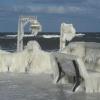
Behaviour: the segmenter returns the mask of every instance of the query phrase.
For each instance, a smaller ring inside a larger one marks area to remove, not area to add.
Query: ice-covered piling
[[[82,89],[87,92],[87,93],[91,93],[100,92],[100,84],[99,86],[100,82],[100,70],[99,72],[100,67],[99,64],[100,66],[99,61],[100,57],[98,56],[100,56],[98,52],[99,52],[99,49],[90,48],[88,47],[87,49],[86,44],[86,43],[82,42],[78,42],[72,43],[74,42],[68,44],[70,45],[67,46],[62,50],[59,52],[66,54],[77,56],[77,60],[76,58],[75,60],[78,66],[80,74],[84,81],[82,81],[82,83],[76,90],[80,90],[80,88],[79,87],[83,87]],[[91,62],[93,67],[94,68],[91,68]],[[87,65],[88,62],[88,67]],[[92,71],[90,70],[92,69]],[[84,89],[85,87],[85,90]]]
[[[63,23],[61,24],[60,33],[60,50],[64,48],[66,43],[66,39],[68,41],[70,41],[75,37],[76,31],[73,25],[74,24],[69,24]]]
[[[86,93],[97,93],[97,92],[100,92],[100,73],[92,72],[90,74],[86,69],[85,65],[84,65],[84,62],[83,62],[82,58],[77,58],[76,61],[77,62],[79,68],[80,74],[83,78],[84,82],[82,83],[82,85],[79,86],[82,86],[81,88],[83,87],[83,89],[85,89]],[[83,86],[82,86],[83,85]]]

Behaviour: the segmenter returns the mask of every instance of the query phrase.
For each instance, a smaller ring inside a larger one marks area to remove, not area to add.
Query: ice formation
[[[57,35],[42,35],[43,38],[59,38],[61,36]]]
[[[1,50],[0,53],[0,72],[8,72],[6,71],[13,72],[25,72],[25,67],[29,66],[28,65],[28,62],[32,55],[32,51],[31,53],[30,51],[26,49],[21,52],[17,52],[13,53],[7,52]]]
[[[31,48],[32,48],[33,52],[33,58],[31,59],[31,63],[28,69],[28,72],[31,73],[40,74],[38,73],[52,74],[53,74],[54,79],[54,83],[56,83],[58,79],[59,75],[59,70],[58,65],[54,56],[49,52],[43,51],[40,46],[38,42],[36,41],[30,41],[28,44],[28,49]]]
[[[57,63],[55,59],[52,55],[51,53],[47,52],[42,50],[38,42],[36,41],[29,41],[27,44],[27,45],[23,51],[19,52],[11,53],[4,51],[1,50],[0,53],[0,72],[8,72],[6,71],[13,72],[18,72],[16,73],[25,72],[37,74],[44,73],[49,74],[53,74],[54,78],[54,82],[56,83],[57,79],[59,76],[59,71]]]
[[[67,83],[73,84],[74,80],[73,79],[76,75],[75,69],[72,61],[73,60],[75,56],[70,55],[72,56],[63,53],[55,52],[53,54],[55,57],[58,64],[59,70],[59,76],[58,83],[65,84],[69,84]]]
[[[76,31],[72,24],[70,24],[62,23],[61,26],[60,41],[60,49],[64,48],[66,43],[66,39],[68,41],[70,41],[75,37]]]
[[[85,43],[83,42],[71,42],[73,43],[69,43],[69,45],[67,45],[64,49],[63,48],[61,52],[64,53],[77,56],[80,57],[84,57],[85,55]]]
[[[78,64],[80,73],[83,78],[84,82],[82,82],[78,89],[75,90],[79,91],[80,89],[80,88],[84,90],[85,88],[86,93],[93,93],[100,92],[100,73],[94,72],[89,73],[86,69],[86,66],[85,66],[83,61],[82,58],[77,58],[76,60]]]
[[[84,62],[86,67],[87,67],[87,69],[100,72],[100,49],[98,48],[93,48],[87,47],[85,42],[71,42],[73,43],[69,43],[69,45],[64,48],[61,52],[64,53],[77,56],[77,57],[81,57],[82,58]]]
[[[0,72],[7,72],[9,67],[10,61],[9,63],[10,59],[9,57],[10,53],[2,50],[1,50],[0,51]]]
[[[87,93],[91,93],[100,92],[100,84],[99,86],[100,82],[100,61],[99,48],[90,48],[88,47],[87,49],[85,42],[73,42],[75,43],[71,42],[73,43],[69,43],[69,45],[64,48],[61,52],[67,54],[76,56],[76,59],[75,59],[78,65],[79,70],[80,74],[83,79],[82,83],[81,84],[76,90],[76,91],[83,90],[87,92]],[[91,69],[91,65],[93,66]],[[88,62],[88,67],[87,65]],[[92,68],[92,72],[91,70]]]
[[[46,73],[52,73],[52,66],[51,61],[52,55],[48,52],[42,50],[38,42],[34,41],[32,41],[28,43],[29,45],[28,46],[28,50],[30,48],[31,49],[32,47],[33,53],[33,58],[31,63],[29,72],[36,73],[43,73],[41,72]]]

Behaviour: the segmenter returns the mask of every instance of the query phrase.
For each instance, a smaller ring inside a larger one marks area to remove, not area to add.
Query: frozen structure
[[[81,90],[85,90],[88,93],[100,92],[100,84],[99,86],[100,82],[99,80],[100,78],[100,65],[99,61],[100,61],[99,49],[95,48],[96,49],[92,48],[87,48],[85,42],[71,42],[73,43],[69,43],[69,45],[64,48],[61,52],[65,54],[68,54],[72,56],[76,56],[76,58],[74,59],[76,62],[79,69],[80,74],[83,79],[82,83],[81,84],[76,90],[77,91],[81,89]]]
[[[47,52],[41,49],[41,48],[38,42],[36,41],[30,41],[27,45],[29,50],[30,49],[32,48],[33,52],[34,56],[33,54],[33,59],[31,60],[30,65],[28,68],[28,73],[33,73],[38,74],[42,73],[49,74],[53,74],[54,79],[54,83],[58,83],[58,79],[59,81],[59,83],[64,84],[68,83],[67,79],[65,79],[65,77],[59,80],[60,74],[60,69],[57,61],[54,55],[52,54],[54,53]]]
[[[12,53],[4,51],[1,50],[0,53],[0,72],[9,72],[7,71],[12,72],[19,72],[17,73],[21,72],[25,72],[25,67],[29,66],[28,65],[28,62],[32,55],[32,52],[31,52],[26,49],[21,52],[18,52]]]
[[[87,46],[85,42],[70,42],[72,43],[68,43],[70,44],[64,48],[61,52],[67,54],[74,55],[82,58],[84,62],[87,69],[90,70],[100,72],[100,48],[92,48]]]
[[[58,65],[55,59],[52,55],[51,53],[43,51],[40,46],[38,42],[36,41],[29,41],[27,44],[26,48],[23,51],[19,52],[11,53],[4,51],[1,50],[0,53],[0,72],[13,72],[17,73],[24,72],[35,74],[42,74],[40,73],[49,74],[53,74],[54,82],[55,83],[56,83],[59,76],[59,72]]]
[[[10,58],[9,59],[10,52],[7,52],[3,50],[0,50],[0,72],[7,72],[9,69],[9,65],[10,63],[9,64]]]
[[[42,50],[38,42],[36,41],[30,41],[27,45],[26,49],[28,47],[29,50],[33,50],[32,53],[33,51],[33,56],[32,54],[33,58],[29,67],[30,67],[29,70],[30,73],[37,73],[35,74],[40,73],[52,73],[53,70],[51,69],[53,68],[52,65],[52,64],[57,65],[55,64],[57,63],[52,60],[53,59],[51,53],[47,52]],[[51,59],[52,61],[54,63],[51,63]]]
[[[20,16],[19,19],[18,24],[18,28],[17,41],[17,50],[18,52],[23,50],[23,37],[27,36],[28,38],[29,34],[27,35],[24,34],[24,29],[27,24],[28,24],[31,26],[29,27],[32,33],[31,36],[35,36],[39,33],[37,32],[41,32],[42,28],[42,26],[39,21],[38,21],[36,16]]]
[[[72,55],[80,57],[84,57],[85,55],[85,42],[73,42],[69,43],[64,49],[63,48],[61,52],[63,53]]]
[[[70,41],[75,37],[76,31],[72,24],[61,23],[63,24],[61,24],[60,35],[60,50],[64,48],[66,43],[66,39],[68,41]]]
[[[88,93],[95,93],[100,92],[100,73],[95,72],[91,72],[89,73],[86,69],[85,65],[82,59],[83,58],[77,58],[76,61],[78,65],[81,76],[83,79],[83,80],[80,85],[76,88],[76,91],[85,90],[87,94]]]
[[[76,69],[73,63],[73,59],[76,57],[68,54],[57,52],[53,52],[52,54],[54,55],[58,64],[59,72],[59,77],[57,82],[63,84],[70,84],[74,85],[74,81],[75,83],[74,79],[76,76],[76,72],[77,74]]]

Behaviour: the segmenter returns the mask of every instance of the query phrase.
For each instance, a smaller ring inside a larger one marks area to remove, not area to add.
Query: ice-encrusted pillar
[[[31,36],[35,36],[39,33],[37,32],[41,32],[42,30],[42,26],[39,21],[38,21],[36,16],[20,16],[19,19],[18,24],[18,28],[17,41],[17,50],[18,52],[23,50],[23,37],[25,36],[24,32],[24,28],[28,23],[30,25],[29,28],[30,29],[32,34],[31,35]],[[27,38],[29,34],[30,35],[29,33],[27,36]]]
[[[83,88],[84,86],[86,93],[93,93],[100,92],[100,73],[95,72],[91,72],[89,73],[86,68],[82,59],[83,58],[77,58],[76,60],[78,64],[81,77],[82,76],[84,80],[83,84],[84,82],[83,86],[84,84]]]
[[[65,46],[66,44],[66,40],[67,42],[70,41],[75,37],[76,31],[72,24],[69,24],[63,23],[61,24],[60,33],[60,50],[62,50]]]

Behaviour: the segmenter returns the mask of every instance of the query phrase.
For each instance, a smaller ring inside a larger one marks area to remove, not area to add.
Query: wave
[[[43,38],[59,38],[61,36],[59,35],[42,35]]]
[[[82,37],[86,35],[82,33],[78,33],[77,35],[76,33],[76,37]]]

